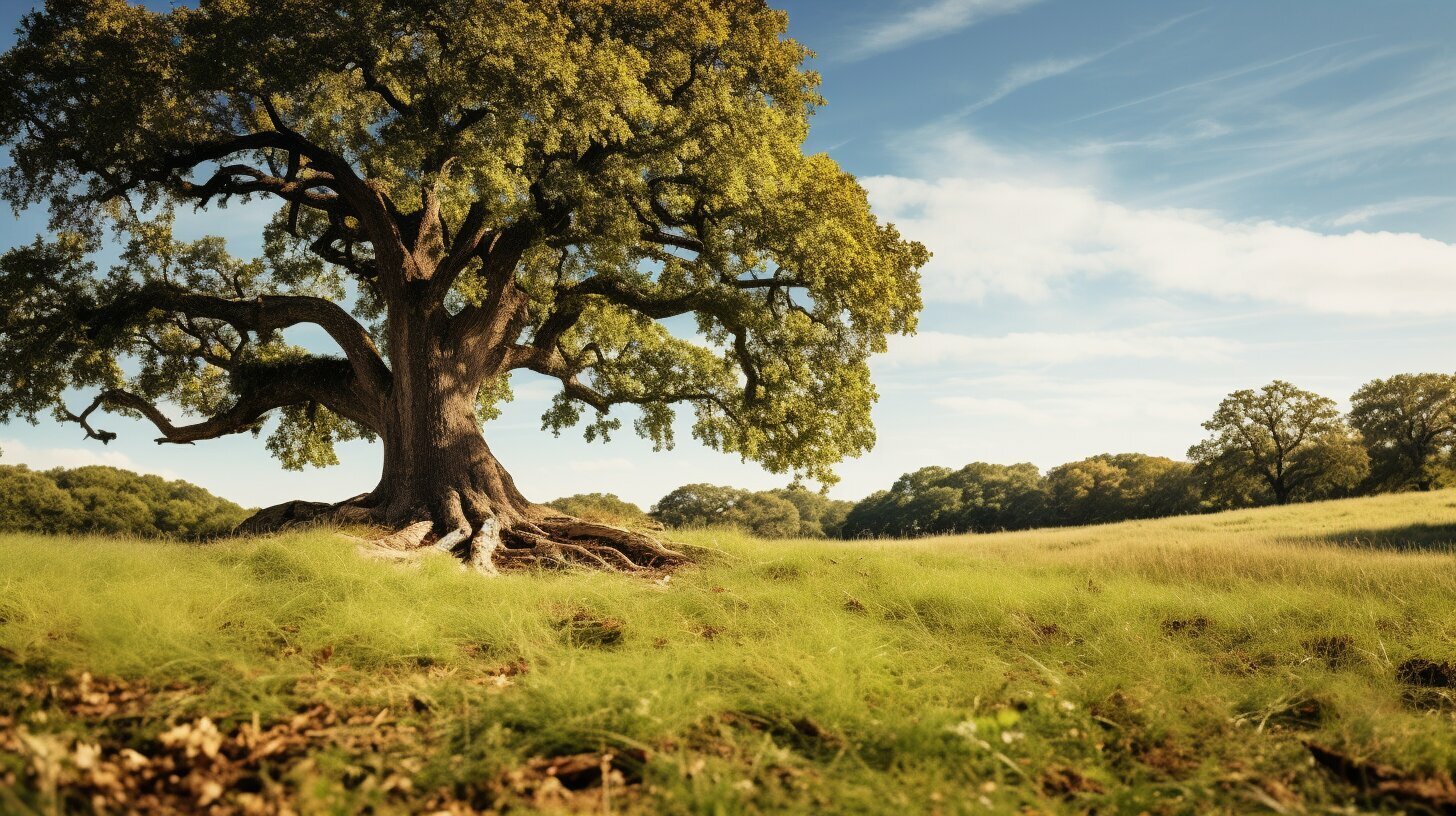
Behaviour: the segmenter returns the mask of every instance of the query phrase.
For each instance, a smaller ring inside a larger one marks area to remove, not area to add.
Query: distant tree
[[[694,528],[720,526],[734,527],[764,538],[786,538],[800,535],[801,522],[797,507],[792,502],[771,492],[755,493],[737,488],[698,483],[679,487],[662,498],[652,509],[651,516],[667,526],[679,528]]]
[[[1371,485],[1378,490],[1429,490],[1456,482],[1456,471],[1453,467],[1453,449],[1456,445],[1456,376],[1437,373],[1401,374],[1367,383],[1353,395],[1349,422],[1362,434],[1371,462]]]
[[[768,492],[745,493],[730,509],[725,516],[725,523],[762,538],[777,539],[797,537],[801,534],[801,520],[796,506],[788,500]]]
[[[27,532],[62,533],[75,531],[81,519],[81,508],[67,492],[58,487],[50,476],[35,472],[23,466],[0,466],[0,532]]]
[[[1047,524],[1046,512],[1047,498],[1041,473],[1035,465],[1028,463],[1005,465],[976,462],[968,465],[944,478],[940,485],[958,491],[960,508],[950,528],[943,532],[989,532],[1030,528]]]
[[[889,490],[875,493],[860,502],[848,514],[844,528],[844,535],[851,538],[873,536],[909,537],[943,531],[961,509],[958,490],[940,485],[954,471],[940,466],[929,466],[901,476]]]
[[[1212,497],[1227,502],[1230,498],[1277,504],[1328,497],[1352,490],[1369,473],[1369,459],[1356,432],[1343,421],[1333,401],[1280,380],[1276,381],[1257,391],[1240,389],[1224,399],[1210,420],[1202,424],[1212,435],[1188,451]]]
[[[79,534],[102,534],[147,537],[205,538],[226,534],[248,515],[248,511],[195,485],[103,466],[95,466],[34,472],[22,466],[0,466],[0,529]]]
[[[588,521],[628,527],[643,527],[655,524],[645,511],[635,504],[624,500],[611,493],[588,493],[563,497],[549,502],[548,506],[556,509],[565,514]]]
[[[735,503],[741,500],[748,492],[737,488],[700,483],[692,483],[675,489],[660,499],[650,511],[651,516],[668,527],[681,528],[705,527],[727,524],[727,515]]]
[[[1104,456],[1061,465],[1049,471],[1046,480],[1053,516],[1059,524],[1081,525],[1120,520],[1125,509],[1122,493],[1122,485],[1127,476],[1126,471],[1109,462]]]
[[[1144,454],[1126,453],[1122,454],[1103,454],[1053,468],[1046,476],[1046,486],[1054,517],[1057,524],[1090,524],[1142,518],[1152,518],[1196,512],[1201,506],[1192,464]]]
[[[822,492],[809,490],[801,484],[796,483],[787,487],[772,490],[767,493],[790,502],[796,507],[800,522],[797,536],[808,538],[837,538],[853,502],[831,499]]]
[[[889,490],[875,493],[858,503],[849,513],[843,528],[843,537],[886,536],[900,537],[965,532],[984,532],[1032,527],[1044,522],[1045,497],[1039,471],[1032,464],[1004,465],[974,463],[956,471],[943,467],[928,467],[903,475]]]

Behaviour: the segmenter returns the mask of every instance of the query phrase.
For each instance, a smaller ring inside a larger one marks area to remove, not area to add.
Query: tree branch
[[[182,313],[191,317],[221,320],[240,332],[268,333],[302,323],[311,323],[322,327],[344,352],[356,378],[372,398],[379,399],[389,391],[391,374],[366,330],[341,306],[325,299],[305,296],[261,295],[251,299],[235,300],[181,290],[164,284],[150,284],[100,310],[97,326],[123,321],[151,309]]]

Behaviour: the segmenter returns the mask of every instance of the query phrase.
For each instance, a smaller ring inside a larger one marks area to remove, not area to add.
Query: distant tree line
[[[757,492],[731,487],[697,483],[677,488],[658,501],[649,512],[612,494],[579,494],[552,501],[549,505],[565,513],[596,521],[636,527],[658,525],[675,528],[728,527],[737,528],[763,538],[836,538],[842,536],[842,527],[854,502],[833,499],[797,484],[782,488]]]
[[[579,516],[591,502],[607,514],[598,520],[637,525],[654,522],[675,528],[730,526],[764,537],[905,537],[1103,523],[1387,492],[1434,489],[1456,485],[1456,374],[1403,374],[1367,383],[1352,396],[1350,413],[1342,415],[1333,400],[1282,381],[1229,394],[1203,426],[1209,436],[1188,450],[1188,462],[1138,453],[1102,454],[1042,471],[1033,464],[973,463],[959,469],[933,466],[902,475],[892,486],[855,503],[834,500],[800,486],[756,492],[705,484],[684,485],[665,496],[648,512],[612,495],[573,496],[552,504]]]
[[[59,534],[99,534],[146,537],[205,538],[228,533],[249,514],[246,509],[189,483],[102,466],[34,471],[24,466],[0,465],[0,532],[39,532]]]

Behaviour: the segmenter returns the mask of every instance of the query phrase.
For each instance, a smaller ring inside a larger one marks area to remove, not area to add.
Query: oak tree
[[[1344,420],[1332,400],[1278,380],[1258,390],[1239,390],[1227,396],[1204,426],[1211,437],[1189,449],[1189,454],[1205,484],[1211,501],[1231,505],[1272,501],[1277,504],[1327,497],[1355,488],[1369,472],[1369,462],[1358,435]]]
[[[1365,384],[1352,397],[1350,419],[1352,425],[1361,432],[1371,459],[1372,479],[1376,488],[1391,490],[1410,489],[1429,490],[1450,484],[1456,477],[1453,467],[1453,454],[1456,450],[1456,376],[1438,373],[1397,375]]]
[[[868,356],[885,348],[886,335],[914,330],[925,249],[874,218],[861,185],[826,156],[803,153],[811,113],[821,102],[804,47],[786,36],[787,15],[755,0],[210,0],[159,12],[123,0],[53,0],[23,19],[16,44],[0,58],[0,138],[10,151],[0,191],[16,208],[48,205],[52,232],[0,261],[0,420],[54,411],[105,443],[98,410],[150,419],[164,443],[189,443],[252,430],[277,417],[268,446],[286,466],[333,463],[332,443],[362,436],[383,444],[383,473],[371,492],[331,507],[293,505],[255,519],[255,528],[318,514],[409,529],[479,564],[569,560],[628,569],[679,558],[651,538],[570,518],[525,499],[485,442],[480,425],[508,395],[512,372],[536,372],[560,386],[543,425],[554,432],[583,422],[588,439],[617,431],[621,406],[636,408],[633,429],[662,447],[672,444],[676,408],[689,409],[695,438],[776,471],[829,480],[833,463],[873,445]],[[222,222],[224,207],[251,201],[273,205],[259,258],[234,258],[218,238],[182,242],[172,237],[171,214],[187,208]],[[283,330],[310,323],[329,335],[333,354],[288,342]],[[121,237],[120,258],[104,269],[95,256],[110,235]]]

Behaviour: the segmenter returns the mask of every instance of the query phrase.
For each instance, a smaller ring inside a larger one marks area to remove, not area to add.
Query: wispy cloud
[[[1349,45],[1362,40],[1352,39],[1323,45],[1269,61],[1263,61],[1194,81],[1182,84],[1107,107],[1068,120],[1066,124],[1073,124],[1198,89],[1218,84],[1249,75],[1256,74],[1323,52]],[[1329,70],[1339,70],[1341,66],[1337,65]]]
[[[1130,278],[1163,291],[1192,293],[1228,300],[1252,300],[1292,305],[1313,312],[1374,315],[1411,314],[1456,315],[1456,245],[1410,233],[1375,232],[1323,233],[1300,226],[1267,221],[1237,221],[1201,210],[1137,207],[1107,199],[1094,189],[1017,173],[1021,162],[976,160],[983,167],[1007,168],[999,173],[920,178],[882,176],[865,179],[877,211],[910,236],[931,246],[936,254],[924,277],[928,297],[943,302],[976,301],[992,293],[1036,301],[1079,279],[1114,276]],[[962,167],[956,148],[976,141],[966,134],[947,141],[929,165]],[[996,151],[981,144],[971,153],[980,157]]]
[[[1068,74],[1113,54],[1132,45],[1163,33],[1183,22],[1204,13],[1207,9],[1182,15],[1136,34],[1108,48],[1093,53],[1063,58],[1052,58],[1015,66],[1004,75],[992,93],[965,109],[961,114],[968,114],[994,104],[1020,90],[1035,84]]]
[[[1240,153],[1237,168],[1163,191],[1159,199],[1177,201],[1254,178],[1266,178],[1279,173],[1311,173],[1324,180],[1349,175],[1368,167],[1370,161],[1386,162],[1417,149],[1438,146],[1447,151],[1456,144],[1456,63],[1436,61],[1402,80],[1398,86],[1360,101],[1325,107],[1260,109],[1261,118],[1249,128],[1266,138],[1250,138],[1246,127],[1243,140],[1230,148]],[[1230,95],[1223,103],[1251,108],[1254,102],[1269,98],[1268,89],[1257,88]],[[1370,54],[1371,59],[1356,62],[1361,64],[1403,52],[1393,49]]]
[[[1101,359],[1157,359],[1193,362],[1226,359],[1243,347],[1239,342],[1211,336],[1177,336],[1138,329],[1060,333],[1052,332],[1024,332],[993,336],[973,336],[926,330],[913,336],[893,338],[888,353],[877,360],[883,365],[894,368],[954,366],[960,368],[974,365],[1009,367],[1078,363]]]
[[[1350,210],[1328,219],[1327,224],[1337,228],[1357,226],[1391,216],[1421,212],[1445,206],[1456,204],[1456,196],[1416,196],[1372,204]]]
[[[990,18],[1021,11],[1043,0],[936,0],[926,5],[920,6],[899,17],[888,19],[870,27],[846,52],[848,61],[858,60],[895,50],[916,43],[948,35]]]

